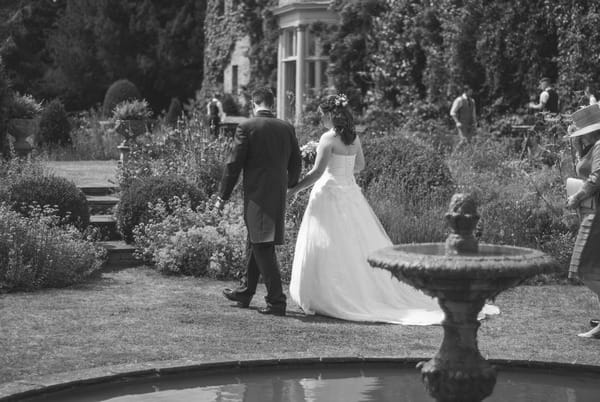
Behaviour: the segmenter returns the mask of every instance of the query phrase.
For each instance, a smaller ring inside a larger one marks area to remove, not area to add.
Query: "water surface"
[[[348,365],[348,367],[302,368],[263,368],[236,370],[211,375],[188,373],[144,379],[136,379],[109,384],[85,386],[25,400],[27,401],[78,402],[328,402],[336,401],[359,402],[434,402],[426,393],[417,369],[391,367],[387,365],[374,365],[362,366]],[[598,402],[600,398],[600,373],[568,372],[562,369],[553,370],[500,368],[495,393],[484,402]]]

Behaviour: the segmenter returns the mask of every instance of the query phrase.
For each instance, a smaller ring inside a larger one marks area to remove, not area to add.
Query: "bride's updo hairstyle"
[[[356,133],[352,116],[348,108],[348,99],[344,94],[330,95],[319,105],[319,107],[323,113],[331,113],[332,124],[336,134],[340,136],[342,141],[346,145],[351,145],[354,141],[356,137]]]

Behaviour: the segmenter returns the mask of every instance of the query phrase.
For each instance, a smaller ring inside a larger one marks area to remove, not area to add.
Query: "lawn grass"
[[[53,173],[59,176],[66,177],[73,181],[79,186],[116,186],[115,180],[117,169],[117,160],[109,160],[107,161],[47,161],[43,164],[48,167]]]
[[[316,316],[304,316],[296,305],[290,305],[288,317],[262,316],[255,309],[263,304],[264,288],[261,284],[250,310],[236,308],[221,295],[221,289],[234,283],[187,277],[166,277],[144,267],[109,273],[87,283],[64,289],[52,289],[31,293],[0,294],[0,383],[25,380],[56,373],[104,366],[157,361],[187,359],[208,362],[214,361],[279,358],[362,356],[369,357],[430,357],[438,350],[442,336],[442,328],[438,326],[408,326],[355,323]],[[587,329],[589,317],[600,315],[593,293],[583,286],[553,285],[549,286],[522,286],[501,294],[496,301],[502,313],[483,322],[479,332],[479,346],[485,358],[548,361],[600,365],[600,341],[578,338],[576,334]]]

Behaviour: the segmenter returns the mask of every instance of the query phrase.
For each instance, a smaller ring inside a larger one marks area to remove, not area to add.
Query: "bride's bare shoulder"
[[[320,140],[321,143],[331,143],[331,142],[335,137],[335,133],[333,130],[329,130],[321,135]]]

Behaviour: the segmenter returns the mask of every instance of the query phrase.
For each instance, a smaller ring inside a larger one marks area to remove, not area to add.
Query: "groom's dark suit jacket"
[[[282,244],[284,240],[284,226],[287,188],[297,184],[301,170],[301,155],[296,136],[294,127],[289,123],[274,117],[273,113],[266,111],[259,111],[255,117],[240,124],[237,128],[226,163],[220,187],[220,195],[223,200],[229,199],[243,169],[244,216],[251,243],[269,243]]]

